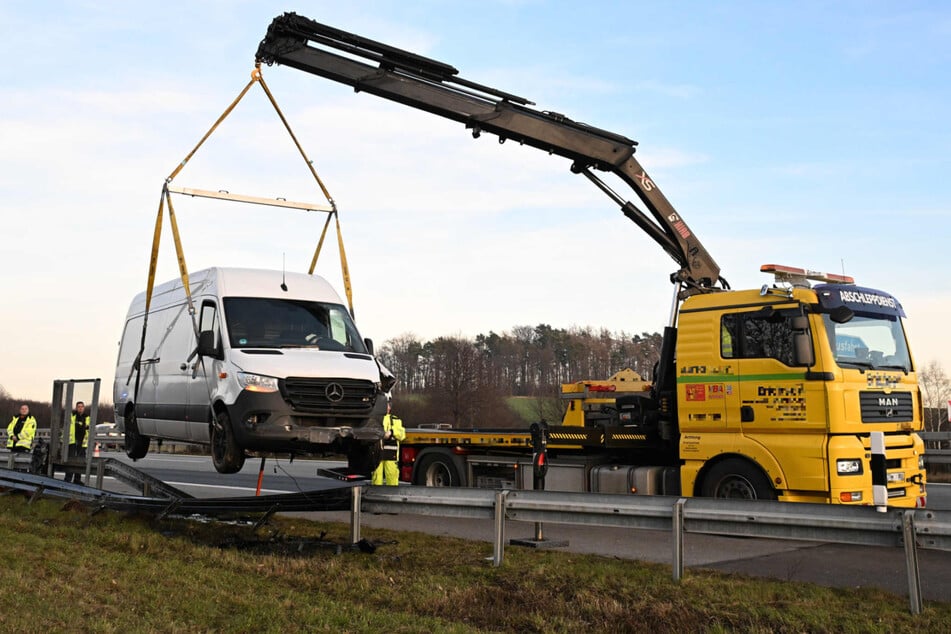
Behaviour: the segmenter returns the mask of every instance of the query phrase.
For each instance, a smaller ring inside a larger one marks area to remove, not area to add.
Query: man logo
[[[339,383],[333,382],[328,384],[325,390],[325,395],[331,403],[339,403],[344,397],[344,389]]]
[[[878,399],[878,403],[880,407],[893,407],[898,406],[898,398],[892,397],[893,398],[882,397]]]

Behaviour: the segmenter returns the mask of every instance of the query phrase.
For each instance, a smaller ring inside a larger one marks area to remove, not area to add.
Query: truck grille
[[[881,392],[865,391],[860,393],[861,418],[863,423],[894,422],[913,421],[913,400],[910,392],[895,392],[889,393]]]
[[[280,382],[280,389],[283,397],[295,411],[332,416],[369,417],[375,403],[376,389],[373,382],[353,379],[288,377]]]

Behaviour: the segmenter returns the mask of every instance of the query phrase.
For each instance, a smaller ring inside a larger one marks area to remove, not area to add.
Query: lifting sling
[[[126,381],[127,386],[135,373],[133,404],[137,402],[150,307],[153,291],[162,230],[164,211],[166,204],[181,279],[196,340],[196,348],[189,357],[188,362],[197,354],[197,344],[199,329],[192,299],[187,267],[171,196],[175,194],[281,207],[309,211],[326,212],[327,216],[307,274],[313,275],[332,217],[335,221],[344,287],[351,315],[354,315],[351,283],[336,203],[323,183],[261,75],[259,63],[251,73],[251,79],[195,146],[167,177],[163,183],[153,236],[145,301],[145,309],[139,350]],[[255,83],[260,85],[295,145],[329,205],[321,205],[232,194],[228,192],[172,187],[171,183],[218,127],[230,114]]]

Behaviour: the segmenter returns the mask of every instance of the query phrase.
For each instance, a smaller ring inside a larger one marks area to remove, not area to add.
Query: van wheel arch
[[[142,435],[139,431],[134,403],[129,403],[126,407],[124,414],[125,423],[124,426],[124,448],[128,457],[133,460],[137,460],[145,457],[149,450],[151,440],[150,437]]]
[[[214,466],[219,473],[228,474],[237,473],[243,468],[245,461],[245,452],[237,443],[231,419],[226,407],[218,401],[213,408],[213,419],[210,423],[209,435],[211,451]]]

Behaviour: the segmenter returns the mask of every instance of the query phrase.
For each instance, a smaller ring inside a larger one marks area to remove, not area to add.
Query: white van
[[[113,392],[117,425],[124,431],[126,452],[133,460],[146,456],[151,438],[209,444],[216,469],[223,474],[241,470],[247,451],[299,454],[326,452],[347,453],[351,472],[368,474],[378,463],[386,396],[394,377],[373,358],[372,342],[361,338],[345,306],[331,286],[319,276],[253,269],[211,268],[189,275],[195,313],[193,324],[180,278],[154,288],[138,374],[133,367],[140,352],[146,293],[139,293],[131,303],[120,344]]]

